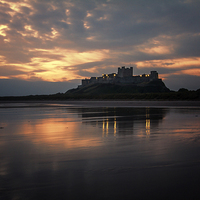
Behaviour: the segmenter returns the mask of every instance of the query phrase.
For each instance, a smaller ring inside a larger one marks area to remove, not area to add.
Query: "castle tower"
[[[126,69],[124,65],[121,69],[119,66],[118,71],[118,77],[131,77],[133,74],[133,67],[127,68]]]
[[[158,75],[157,71],[151,71],[150,74],[150,79],[153,80],[157,80],[158,79]]]

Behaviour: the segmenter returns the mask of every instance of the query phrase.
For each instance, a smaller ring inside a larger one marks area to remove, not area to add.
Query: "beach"
[[[200,101],[156,101],[136,100],[138,101],[132,100],[134,101],[126,100],[114,100],[116,101],[110,100],[66,100],[60,101],[52,100],[54,101],[49,100],[51,101],[2,101],[0,102],[0,106],[3,107],[7,106],[7,107],[15,105],[15,104],[27,106],[58,106],[69,105],[89,107],[199,107],[200,105]]]
[[[99,200],[116,199],[199,199],[200,171],[200,126],[199,122],[200,114],[199,102],[141,101],[28,101],[20,102],[0,102],[0,199],[35,199],[39,200],[47,199],[51,200],[64,199],[77,200],[82,198]]]

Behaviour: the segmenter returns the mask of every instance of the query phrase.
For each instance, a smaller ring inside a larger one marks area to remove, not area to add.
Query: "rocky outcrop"
[[[89,84],[83,87],[84,86],[74,89],[69,90],[64,94],[69,95],[95,95],[114,94],[118,94],[116,93],[124,94],[143,93],[157,93],[170,92],[170,91],[165,85],[161,79],[160,79],[152,81],[139,84],[130,84],[122,85],[107,83],[109,84],[103,84],[99,83]]]

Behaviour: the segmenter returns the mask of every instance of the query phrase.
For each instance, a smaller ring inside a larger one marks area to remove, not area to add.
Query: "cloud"
[[[18,69],[17,69],[15,65],[11,66],[13,65],[4,65],[0,66],[0,73],[1,77],[14,76],[24,74],[25,74],[27,73],[22,70]]]
[[[171,75],[178,74],[180,78],[182,73],[188,75],[188,77],[199,76],[199,72],[197,70],[200,66],[200,25],[199,27],[200,16],[199,9],[200,5],[200,1],[178,0],[165,0],[161,1],[153,0],[149,1],[143,0],[87,0],[83,1],[79,0],[63,0],[59,1],[53,0],[2,0],[0,3],[0,61],[1,71],[0,78],[5,78],[10,79],[15,78],[27,80],[39,80],[56,82],[73,80],[91,76],[99,76],[103,73],[107,73],[116,72],[118,67],[134,65],[138,72],[143,72],[148,73],[150,69],[157,69],[160,74],[165,78],[165,81],[169,80]]]

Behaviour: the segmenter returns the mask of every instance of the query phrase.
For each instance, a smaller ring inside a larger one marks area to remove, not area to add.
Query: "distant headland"
[[[118,69],[118,73],[104,74],[100,77],[96,77],[86,78],[81,81],[81,85],[78,85],[77,88],[71,89],[63,93],[59,93],[47,95],[40,95],[18,96],[14,96],[0,97],[0,101],[11,101],[34,100],[72,100],[70,99],[79,100],[89,99],[96,100],[117,100],[121,99],[126,100],[193,100],[200,101],[200,89],[194,91],[190,91],[184,88],[180,88],[177,92],[171,90],[165,86],[164,82],[160,79],[157,71],[150,71],[150,74],[133,75],[133,67],[127,68],[124,66]]]

